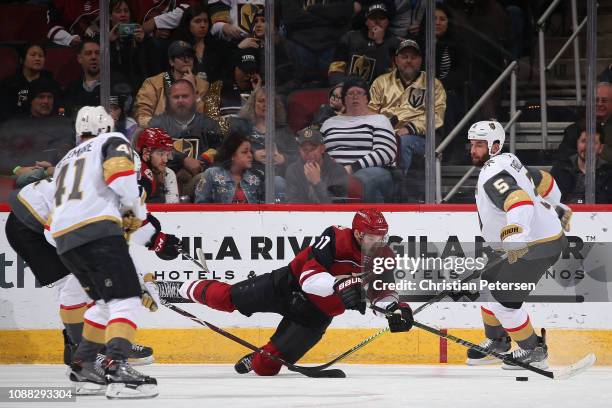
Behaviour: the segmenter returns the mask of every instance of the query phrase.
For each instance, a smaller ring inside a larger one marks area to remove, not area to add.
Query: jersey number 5
[[[68,196],[68,200],[80,200],[82,197],[82,192],[80,188],[85,165],[85,158],[80,158],[74,162],[75,171],[70,194]],[[71,164],[69,164],[62,167],[57,178],[56,184],[55,201],[55,206],[61,206],[66,189],[64,186],[66,175]]]
[[[509,186],[507,182],[502,178],[498,179],[493,183],[493,185],[501,195],[508,191],[510,187]]]

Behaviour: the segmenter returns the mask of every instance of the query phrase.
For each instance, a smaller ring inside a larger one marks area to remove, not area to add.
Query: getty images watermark
[[[483,257],[414,257],[396,254],[394,258],[390,257],[377,257],[373,259],[373,273],[380,275],[390,270],[407,270],[412,277],[419,271],[441,271],[455,274],[460,276],[468,271],[484,269],[487,264],[487,259]],[[536,283],[489,281],[483,278],[464,282],[446,279],[436,280],[423,278],[417,281],[405,279],[398,279],[394,282],[385,282],[381,280],[373,280],[373,290],[412,291],[456,291],[481,292],[487,289],[491,291],[534,290]]]

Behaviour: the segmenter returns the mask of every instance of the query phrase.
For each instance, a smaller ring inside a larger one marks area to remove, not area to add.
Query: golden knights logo
[[[255,16],[258,12],[263,12],[264,5],[258,4],[238,4],[238,23],[239,27],[253,36],[255,24]]]
[[[173,142],[174,149],[182,153],[187,157],[192,158],[197,158],[199,150],[199,139],[193,139],[185,138],[183,139],[174,139]]]
[[[376,61],[375,59],[368,57],[364,55],[352,55],[349,70],[348,75],[360,77],[369,83],[372,79],[374,72]]]
[[[417,88],[412,88],[409,93],[408,100],[409,104],[414,108],[417,108],[423,105],[425,97],[425,89]]]

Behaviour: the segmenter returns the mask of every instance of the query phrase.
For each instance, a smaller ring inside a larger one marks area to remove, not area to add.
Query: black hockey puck
[[[518,381],[528,381],[529,378],[527,377],[516,377],[515,380]]]

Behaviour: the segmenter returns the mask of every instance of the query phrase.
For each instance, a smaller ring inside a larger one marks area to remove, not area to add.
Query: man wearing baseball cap
[[[285,175],[286,181],[286,198],[289,203],[331,203],[335,198],[346,197],[346,192],[348,181],[348,176],[343,166],[333,160],[325,151],[323,135],[316,127],[308,127],[299,131],[297,140],[299,147],[300,160],[290,164]]]
[[[137,94],[135,106],[135,118],[141,127],[146,128],[152,117],[163,113],[166,109],[166,99],[171,85],[176,81],[180,79],[184,79],[192,83],[196,91],[197,112],[204,113],[204,104],[203,97],[207,92],[209,87],[209,83],[193,73],[195,53],[193,48],[188,42],[178,40],[171,43],[168,49],[168,55],[170,68],[167,72],[163,72],[159,74],[146,79]]]
[[[348,76],[357,76],[370,83],[379,76],[389,71],[391,67],[391,50],[396,49],[401,39],[390,34],[388,30],[391,13],[384,2],[380,1],[371,3],[365,13],[366,19],[364,29],[350,31],[341,38],[340,43],[336,49],[333,60],[328,69],[328,75],[331,83],[341,82]]]
[[[397,48],[394,58],[395,68],[389,73],[380,76],[373,83],[370,90],[371,99],[368,105],[372,110],[388,117],[393,125],[396,133],[400,138],[400,165],[406,173],[411,167],[413,154],[424,156],[425,146],[426,120],[426,72],[421,71],[422,59],[420,45],[412,39],[402,40]],[[438,79],[434,79],[435,128],[437,129],[443,126],[443,120],[446,107],[446,95],[443,85]]]

